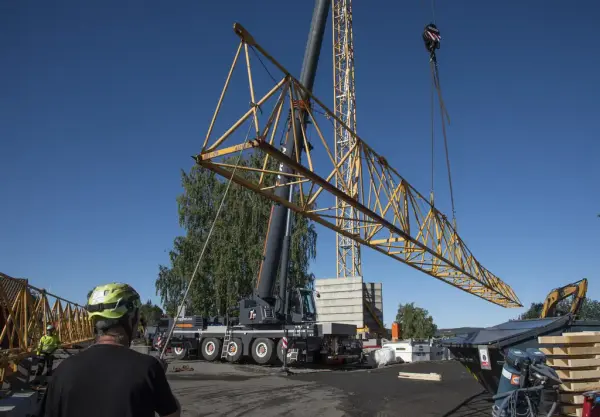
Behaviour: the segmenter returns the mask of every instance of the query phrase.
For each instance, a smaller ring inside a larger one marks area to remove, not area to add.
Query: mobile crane
[[[356,339],[356,326],[338,323],[318,323],[313,290],[302,288],[288,288],[287,279],[291,232],[291,210],[284,205],[274,203],[271,208],[268,230],[262,260],[254,293],[239,302],[239,316],[234,318],[224,317],[205,318],[200,316],[170,318],[169,327],[175,326],[170,346],[176,357],[182,358],[195,351],[196,355],[210,361],[222,358],[234,363],[244,357],[251,357],[257,364],[266,364],[284,360],[284,352],[288,352],[285,361],[314,362],[324,359],[351,361],[359,359],[362,351],[360,341]],[[331,0],[316,0],[300,80],[308,90],[312,90]],[[306,126],[306,120],[300,108],[290,128],[295,130],[294,135],[288,135],[280,151],[292,159],[297,159],[293,138],[301,135]],[[278,198],[292,200],[294,185],[288,183],[292,168],[284,164],[279,164],[278,186],[275,193]],[[253,38],[241,25],[235,24],[234,31],[245,43],[252,45]],[[300,100],[308,101],[308,93],[303,92]],[[279,275],[279,294],[276,293],[276,283]]]

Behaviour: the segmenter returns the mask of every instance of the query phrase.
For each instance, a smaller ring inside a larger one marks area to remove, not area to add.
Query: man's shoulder
[[[75,362],[84,361],[102,362],[104,358],[108,361],[112,362],[121,360],[138,366],[149,367],[160,365],[160,363],[156,357],[142,353],[124,346],[106,345],[91,345],[80,352],[66,359],[64,362],[75,365]]]
[[[152,361],[158,360],[151,355],[143,354],[133,349],[123,346],[103,344],[102,345],[94,344],[83,349],[64,360],[64,362],[76,360],[87,360],[105,356],[112,359],[125,358],[132,361],[141,362],[153,363]]]

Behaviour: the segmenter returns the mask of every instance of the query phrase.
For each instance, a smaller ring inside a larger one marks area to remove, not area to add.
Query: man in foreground
[[[127,284],[113,283],[96,287],[91,294],[86,307],[94,324],[97,335],[96,343],[87,349],[63,361],[56,369],[37,413],[39,417],[154,417],[156,412],[160,417],[181,417],[180,405],[172,393],[166,378],[165,371],[158,359],[135,351],[130,348],[132,338],[137,329],[141,304],[139,294]]]

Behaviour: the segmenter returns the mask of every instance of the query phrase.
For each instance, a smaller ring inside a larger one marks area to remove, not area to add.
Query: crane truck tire
[[[208,361],[213,361],[219,358],[221,350],[221,341],[216,338],[207,338],[202,341],[201,349],[201,353],[203,358]]]
[[[187,355],[188,349],[187,349],[183,346],[176,346],[172,348],[172,351],[174,355],[175,359],[180,360],[184,359]]]
[[[266,338],[258,338],[253,342],[251,353],[252,357],[256,363],[261,364],[266,364],[272,362],[274,358],[276,358],[274,346],[274,342],[270,339]]]
[[[242,357],[243,351],[243,344],[241,339],[237,338],[232,338],[228,343],[227,349],[227,353],[228,353],[226,358],[228,362],[237,362]]]
[[[279,339],[277,345],[277,359],[279,363],[283,363],[283,358],[284,360],[283,353],[283,339]]]

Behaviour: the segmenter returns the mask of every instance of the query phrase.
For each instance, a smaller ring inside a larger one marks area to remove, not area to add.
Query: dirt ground
[[[170,383],[182,405],[184,417],[217,416],[251,416],[270,417],[274,416],[329,417],[347,416],[366,417],[402,416],[409,417],[488,417],[491,413],[491,402],[479,384],[464,369],[459,363],[451,361],[407,364],[368,370],[294,370],[294,374],[288,376],[280,373],[278,368],[267,368],[250,365],[217,364],[195,361],[187,361],[170,364],[168,375]],[[414,372],[436,372],[442,375],[442,382],[406,380],[397,377],[399,371]],[[174,372],[184,365],[194,369]]]

